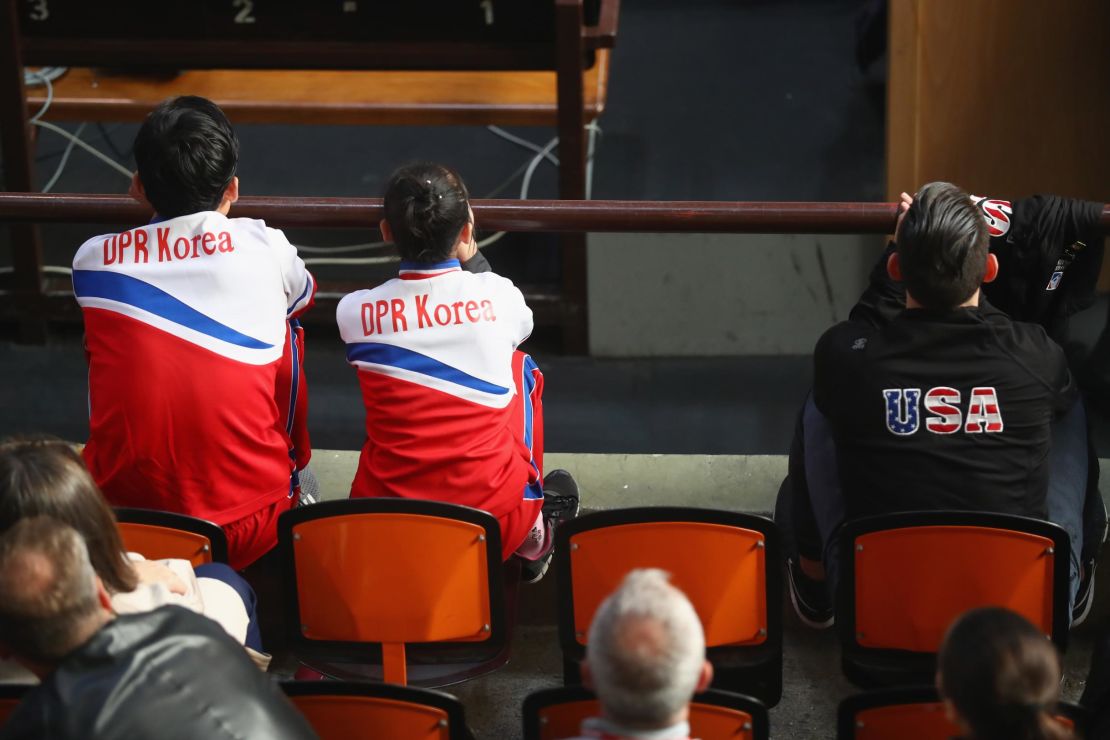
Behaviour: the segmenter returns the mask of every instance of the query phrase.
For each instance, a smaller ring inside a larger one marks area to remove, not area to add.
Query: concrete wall
[[[573,474],[581,487],[583,508],[604,509],[642,506],[678,505],[764,513],[772,512],[779,486],[787,471],[787,457],[783,455],[687,455],[552,453],[544,454],[544,467],[547,472],[562,467]],[[346,498],[358,464],[358,451],[315,450],[311,465],[318,478],[323,501]],[[1101,476],[1099,489],[1110,508],[1110,476]],[[1110,470],[1110,459],[1100,459],[1102,470]]]
[[[885,242],[881,237],[852,235],[592,234],[588,253],[591,355],[603,357],[706,356],[808,354],[821,333],[833,323],[843,320],[863,289],[868,271]]]

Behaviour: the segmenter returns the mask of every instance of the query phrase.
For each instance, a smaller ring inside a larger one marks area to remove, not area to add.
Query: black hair
[[[470,216],[468,191],[460,176],[452,169],[444,165],[432,163],[414,163],[400,168],[390,177],[384,197],[385,218],[392,233],[393,240],[404,260],[428,264],[432,264],[449,259],[454,245],[463,227],[469,222]]]
[[[972,610],[964,614],[950,627],[938,656],[938,688],[969,728],[973,740],[1065,740],[1073,735],[1051,716],[1058,700],[1061,671],[1060,658],[1053,643],[1026,619],[1009,610],[993,607]]]
[[[989,239],[987,225],[966,192],[949,183],[933,182],[922,187],[914,197],[913,203],[905,215],[897,236],[897,252],[903,280],[907,291],[923,307],[935,309],[951,309],[959,306],[969,299],[981,285],[985,274]]]
[[[195,96],[183,96],[163,101],[146,118],[135,139],[134,150],[139,177],[148,200],[161,217],[170,218],[218,208],[225,192],[235,175],[240,144],[224,112],[210,100]]]

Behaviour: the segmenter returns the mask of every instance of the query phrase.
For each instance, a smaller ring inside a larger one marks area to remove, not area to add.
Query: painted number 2
[[[32,21],[44,21],[48,19],[50,15],[47,0],[32,0],[30,14],[29,16]]]
[[[484,21],[487,26],[492,26],[494,23],[494,12],[492,0],[482,0],[480,5],[484,12]]]
[[[253,0],[232,0],[232,7],[238,9],[234,19],[235,24],[252,24],[256,22],[256,19],[252,12],[254,4]]]

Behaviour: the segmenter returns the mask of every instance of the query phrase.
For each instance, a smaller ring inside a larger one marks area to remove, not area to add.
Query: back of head
[[[980,286],[984,279],[989,242],[989,233],[986,223],[966,193],[952,184],[935,181],[924,186],[917,192],[896,236],[898,260],[907,292],[925,308],[943,310],[958,307],[969,299]]]
[[[404,261],[433,264],[449,259],[459,234],[470,218],[469,197],[464,183],[455,171],[443,165],[431,163],[416,163],[399,168],[390,178],[384,197],[385,219],[388,223],[395,243]]]
[[[5,531],[0,539],[0,639],[20,657],[42,663],[51,663],[62,657],[88,637],[87,625],[101,612],[95,577],[83,539],[73,528],[48,517],[33,517],[21,520]]]
[[[669,583],[667,573],[657,569],[643,569],[630,572],[617,590],[601,604],[591,624],[588,639],[588,661],[594,687],[606,716],[625,727],[650,729],[664,727],[689,703],[696,689],[705,659],[704,635],[698,615],[685,595]]]
[[[81,458],[69,444],[51,437],[11,438],[0,442],[0,532],[24,519],[37,516],[48,516],[75,529],[85,540],[93,566],[110,592],[129,592],[137,586],[135,574],[125,560],[115,517]]]
[[[195,96],[182,96],[164,101],[147,116],[135,139],[134,150],[139,177],[147,199],[161,217],[170,218],[218,208],[225,192],[236,172],[239,144],[231,125],[221,109],[209,100]]]
[[[938,656],[939,689],[970,729],[975,740],[1057,740],[1071,737],[1071,733],[1052,718],[1051,713],[1058,700],[1061,666],[1055,647],[1048,638],[1021,616],[1000,607],[971,610],[958,619],[949,630]]]

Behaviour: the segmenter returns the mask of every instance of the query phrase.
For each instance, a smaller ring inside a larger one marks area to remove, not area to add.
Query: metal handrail
[[[533,232],[663,232],[804,233],[888,233],[893,230],[897,205],[890,203],[643,201],[473,200],[472,205],[478,225],[485,230]],[[15,193],[0,193],[0,222],[141,223],[151,218],[150,210],[124,195]],[[240,198],[230,215],[262,219],[274,227],[355,228],[374,227],[383,218],[382,200],[365,198],[311,198],[256,196]]]
[[[474,200],[472,205],[478,225],[485,230],[524,232],[623,232],[888,234],[893,232],[898,207],[894,203],[816,202],[644,201]],[[136,224],[150,219],[150,210],[124,195],[0,193],[0,222],[46,223],[59,222]],[[274,227],[374,228],[383,217],[382,200],[365,198],[315,198],[254,196],[240,198],[230,215],[262,219]],[[1103,210],[1101,225],[1110,232],[1110,206]]]

